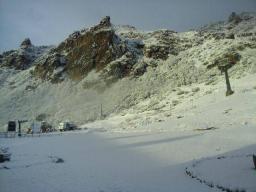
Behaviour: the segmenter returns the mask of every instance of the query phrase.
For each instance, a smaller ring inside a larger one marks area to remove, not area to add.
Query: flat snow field
[[[168,192],[172,191],[179,192],[193,191],[197,192],[210,191],[220,191],[217,187],[212,188],[187,175],[185,170],[192,171],[196,176],[213,184],[235,189],[244,189],[250,192],[256,192],[256,172],[253,168],[251,153],[255,152],[256,145],[254,127],[234,128],[231,135],[230,130],[189,131],[157,133],[113,133],[103,132],[99,129],[54,135],[30,138],[0,139],[2,148],[8,147],[8,151],[12,154],[10,162],[0,163],[0,192],[28,192],[32,191],[43,192],[47,191],[88,192]]]

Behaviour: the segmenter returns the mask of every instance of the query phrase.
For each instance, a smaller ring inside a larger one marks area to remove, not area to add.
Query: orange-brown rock
[[[71,79],[75,80],[79,80],[86,76],[90,71],[94,69],[98,71],[104,68],[107,64],[116,59],[122,56],[125,52],[125,45],[121,43],[121,41],[115,33],[111,26],[109,17],[105,17],[99,24],[89,29],[75,32],[71,35],[55,49],[51,51],[55,54],[55,55],[50,58],[47,58],[43,64],[36,66],[35,72],[41,77],[47,78],[46,75],[53,73],[53,70],[60,66],[60,60],[56,56],[56,53],[65,59],[64,71],[69,75]]]

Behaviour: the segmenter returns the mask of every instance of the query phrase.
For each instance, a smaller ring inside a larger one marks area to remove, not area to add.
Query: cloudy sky
[[[18,47],[20,43],[24,38],[29,37],[34,45],[42,45],[57,44],[65,38],[69,34],[76,30],[96,24],[103,16],[107,15],[111,16],[112,23],[117,24],[129,24],[143,30],[152,30],[162,28],[166,28],[178,31],[183,31],[203,25],[212,22],[226,19],[232,11],[240,12],[245,11],[256,11],[256,0],[0,0],[0,52]]]

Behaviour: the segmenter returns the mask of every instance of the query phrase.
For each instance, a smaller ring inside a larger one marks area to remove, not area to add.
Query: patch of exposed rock
[[[102,70],[106,65],[115,60],[119,58],[127,52],[127,46],[115,33],[110,22],[110,17],[106,17],[101,20],[99,24],[91,28],[79,31],[77,31],[72,34],[63,42],[56,48],[51,51],[50,54],[37,64],[35,70],[34,74],[39,77],[45,79],[56,79],[55,69],[56,70],[61,67],[61,71],[65,72],[71,79],[76,80],[80,80],[88,74],[91,70],[96,69],[96,71]]]
[[[39,46],[39,47],[32,45],[32,44],[29,38],[26,38],[20,45],[20,49],[7,51],[2,53],[2,55],[0,55],[0,66],[4,67],[8,67],[13,68],[19,70],[24,70],[30,67],[33,62],[39,57],[45,53],[50,47],[46,46]]]
[[[31,40],[29,38],[25,38],[27,39],[24,39],[20,46],[20,48],[25,49],[26,49],[32,46]]]

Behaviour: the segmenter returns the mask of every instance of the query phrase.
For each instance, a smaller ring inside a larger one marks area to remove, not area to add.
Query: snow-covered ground
[[[147,32],[139,31],[130,26],[115,26],[116,33],[127,45],[130,51],[137,55],[133,68],[142,70],[147,65],[146,71],[137,76],[127,76],[109,82],[103,76],[117,62],[125,63],[130,54],[125,55],[110,63],[101,71],[92,70],[79,83],[66,77],[63,82],[53,84],[49,81],[37,79],[33,75],[36,62],[24,70],[16,70],[5,66],[0,67],[0,131],[5,131],[7,122],[11,120],[28,120],[29,124],[23,124],[22,129],[28,128],[33,121],[41,117],[56,128],[59,122],[72,121],[80,127],[79,131],[61,133],[57,132],[40,136],[16,138],[0,138],[0,153],[11,153],[11,160],[0,164],[0,192],[30,192],[34,191],[91,192],[193,192],[216,191],[256,192],[256,172],[253,168],[252,155],[256,153],[256,60],[255,27],[256,17],[247,14],[247,18],[237,24],[230,22],[209,25],[197,31],[178,33],[166,30]],[[228,56],[235,65],[229,69],[230,81],[234,94],[228,97],[225,96],[226,87],[224,78],[216,66],[219,62],[226,62]],[[135,50],[135,42],[146,47],[142,50]],[[171,46],[172,52],[164,56],[166,46]],[[41,62],[50,55],[48,53],[35,61]],[[159,48],[163,51],[153,51],[156,58],[149,56],[152,50]],[[61,68],[56,68],[56,73]]]
[[[169,191],[182,192],[221,191],[220,187],[230,190],[237,190],[251,192],[256,192],[256,172],[253,168],[252,155],[256,153],[256,99],[255,75],[248,75],[240,79],[231,80],[232,87],[235,92],[232,96],[225,97],[225,85],[223,81],[211,86],[199,85],[200,90],[191,97],[184,93],[182,99],[175,91],[176,99],[183,100],[171,112],[167,117],[166,110],[157,114],[148,112],[139,113],[136,119],[136,112],[128,111],[122,115],[114,115],[105,120],[83,125],[84,130],[31,138],[0,138],[0,148],[8,148],[8,152],[11,153],[11,160],[0,164],[0,191],[4,192],[21,191],[46,191],[131,192],[165,192]],[[167,95],[161,102],[166,102],[174,98],[174,95]],[[148,124],[146,120],[157,119],[153,123]],[[144,117],[146,121],[137,120]],[[182,90],[190,87],[181,87]],[[136,128],[131,127],[136,124]]]
[[[157,191],[161,192],[174,191],[218,191],[216,188],[212,189],[205,185],[191,178],[185,174],[185,167],[191,168],[196,159],[206,158],[211,157],[212,161],[204,162],[198,167],[193,168],[198,175],[214,184],[218,184],[235,189],[246,189],[249,191],[254,192],[256,188],[255,181],[256,177],[252,162],[252,158],[247,158],[247,155],[255,152],[255,129],[251,127],[234,129],[231,135],[230,130],[219,130],[204,132],[187,131],[183,132],[153,133],[117,133],[79,132],[79,134],[67,134],[48,137],[21,138],[13,139],[1,139],[1,146],[8,147],[12,154],[11,161],[1,164],[0,177],[1,191],[5,192],[10,191],[44,191],[93,191],[98,192],[102,191],[109,192],[129,191],[134,192],[150,192]],[[219,156],[231,157],[235,155],[242,156],[234,161],[225,159],[216,161]],[[64,163],[55,163],[58,158],[64,159]]]

